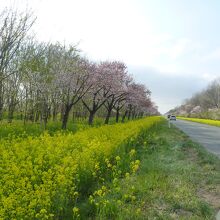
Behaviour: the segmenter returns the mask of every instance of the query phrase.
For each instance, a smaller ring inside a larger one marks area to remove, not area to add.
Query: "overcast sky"
[[[124,62],[128,65],[128,70],[138,82],[144,83],[152,92],[152,98],[159,107],[159,112],[164,113],[176,106],[181,104],[184,99],[190,98],[192,94],[203,89],[212,80],[216,77],[220,77],[220,31],[219,27],[220,15],[220,0],[185,0],[0,0],[0,11],[6,6],[20,9],[31,8],[34,13],[38,18],[32,30],[36,33],[36,38],[41,41],[60,42],[67,43],[78,44],[84,55],[93,60],[119,60]]]

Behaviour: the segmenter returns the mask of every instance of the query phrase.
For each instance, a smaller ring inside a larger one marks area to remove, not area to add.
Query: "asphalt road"
[[[192,122],[188,121],[182,120],[177,119],[177,121],[171,121],[174,125],[180,129],[185,133],[193,140],[199,143],[203,146],[210,152],[217,155],[220,159],[220,127],[211,126],[209,125]]]

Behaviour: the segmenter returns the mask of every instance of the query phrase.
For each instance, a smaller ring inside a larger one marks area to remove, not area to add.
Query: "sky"
[[[19,10],[31,9],[37,18],[32,30],[39,41],[52,42],[58,42],[76,45],[82,50],[82,54],[90,59],[95,61],[112,60],[118,60],[126,63],[129,72],[137,82],[145,84],[152,92],[152,98],[158,107],[160,112],[164,113],[173,108],[181,104],[185,99],[190,98],[193,94],[202,90],[214,79],[220,76],[220,31],[219,27],[220,15],[220,0],[174,0],[0,0],[0,11],[7,7],[17,8]]]

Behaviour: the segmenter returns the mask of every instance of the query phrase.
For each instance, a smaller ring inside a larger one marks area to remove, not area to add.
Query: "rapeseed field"
[[[77,219],[81,218],[81,209],[84,205],[88,212],[92,215],[93,206],[97,205],[93,199],[95,195],[103,196],[107,191],[106,182],[112,181],[116,186],[119,178],[127,178],[139,170],[140,162],[136,157],[136,148],[137,138],[141,132],[145,132],[153,126],[163,120],[161,117],[155,116],[126,123],[97,127],[99,128],[89,128],[83,131],[79,131],[74,134],[57,132],[52,136],[45,132],[38,137],[28,136],[24,138],[21,136],[8,139],[2,139],[0,143],[0,219]]]
[[[191,121],[201,123],[215,126],[219,126],[220,128],[220,121],[218,120],[205,119],[195,118],[191,118],[181,117],[177,117],[180,119]]]

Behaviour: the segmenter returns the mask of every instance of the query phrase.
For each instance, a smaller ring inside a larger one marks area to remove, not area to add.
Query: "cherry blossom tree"
[[[135,118],[138,114],[138,112],[144,111],[146,111],[146,106],[150,105],[150,94],[151,94],[150,90],[145,87],[145,85],[132,82],[128,87],[128,91],[126,99],[125,110],[124,114],[122,118],[122,122],[123,120],[124,122],[126,115],[129,121],[132,118],[130,117]]]
[[[90,62],[86,59],[80,57],[75,47],[70,46],[69,48],[62,46],[58,45],[55,57],[51,70],[55,74],[53,83],[56,85],[56,89],[59,91],[60,97],[63,107],[62,125],[62,129],[66,129],[69,114],[73,106],[77,104],[89,90],[93,84],[93,77],[96,65],[94,63]]]
[[[86,96],[82,100],[84,105],[89,112],[89,124],[92,125],[94,117],[97,111],[104,105],[107,111],[105,122],[107,124],[111,115],[111,113],[117,101],[125,96],[127,92],[127,87],[126,85],[129,80],[127,73],[125,64],[121,62],[115,61],[109,62],[111,61],[105,61],[97,64],[96,69],[93,80],[93,85],[90,89]]]
[[[127,73],[127,68],[124,63],[123,63],[115,61],[114,62],[108,63],[108,69],[110,70],[105,70],[112,74],[111,81],[111,89],[110,91],[111,95],[106,101],[104,104],[105,108],[106,108],[107,112],[105,120],[105,124],[108,124],[113,108],[115,108],[116,104],[119,104],[119,102],[122,102],[128,92],[128,88],[127,86],[131,80],[131,78]]]

